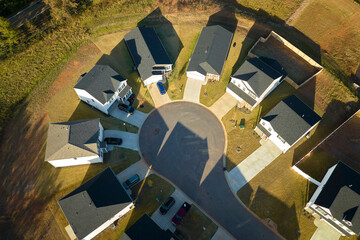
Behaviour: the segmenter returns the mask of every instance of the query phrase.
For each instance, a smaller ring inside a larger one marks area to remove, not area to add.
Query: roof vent
[[[352,187],[352,184],[350,184],[349,187]]]
[[[303,113],[302,118],[305,116]]]

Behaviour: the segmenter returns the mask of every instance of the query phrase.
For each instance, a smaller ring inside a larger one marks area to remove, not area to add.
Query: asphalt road
[[[223,157],[225,145],[225,135],[222,125],[210,111],[198,104],[187,102],[174,102],[162,106],[151,113],[145,121],[139,135],[139,146],[144,159],[154,170],[170,180],[213,218],[237,239],[280,239],[282,238],[273,232],[243,206],[238,201],[232,193],[226,181],[223,169]]]

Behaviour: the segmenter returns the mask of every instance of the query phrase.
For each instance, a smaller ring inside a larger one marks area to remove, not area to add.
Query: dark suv
[[[131,108],[133,107],[127,105],[123,103],[119,103],[118,108],[123,111],[128,112],[126,113],[133,114],[134,112],[134,108]]]
[[[191,205],[189,203],[185,202],[184,202],[180,209],[178,211],[172,219],[172,224],[176,226],[180,224],[183,218],[190,209]]]
[[[165,215],[168,211],[174,204],[175,203],[175,199],[172,197],[170,197],[165,201],[166,202],[162,204],[159,210],[162,215]]]
[[[126,188],[124,189],[129,189],[135,185],[140,181],[140,178],[138,174],[136,174],[130,178],[123,183],[123,186]]]
[[[117,138],[109,137],[110,138],[105,138],[105,140],[107,143],[108,144],[116,145],[120,145],[122,144],[122,140],[121,138]]]

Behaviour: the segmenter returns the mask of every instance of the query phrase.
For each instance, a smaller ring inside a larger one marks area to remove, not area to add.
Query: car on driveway
[[[172,219],[172,224],[175,226],[179,225],[186,214],[189,210],[190,210],[191,206],[189,203],[185,202],[184,202],[178,211]]]
[[[130,178],[123,183],[123,185],[125,189],[129,189],[137,184],[140,180],[140,178],[138,174],[136,174]]]
[[[118,106],[119,109],[130,114],[133,114],[134,112],[134,108],[123,103],[119,103]]]
[[[161,95],[164,95],[166,92],[164,85],[163,86],[162,82],[157,82],[157,86],[159,90]]]
[[[105,138],[105,140],[107,144],[116,145],[121,145],[122,143],[122,139],[120,138],[108,137],[110,138]]]
[[[169,210],[175,203],[175,199],[173,197],[169,197],[161,206],[159,210],[161,215],[165,215]]]

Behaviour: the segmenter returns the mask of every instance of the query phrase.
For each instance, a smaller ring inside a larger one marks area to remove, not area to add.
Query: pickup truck
[[[179,225],[181,222],[183,218],[190,209],[191,205],[189,203],[185,202],[184,202],[178,211],[172,219],[172,224],[175,226]]]

